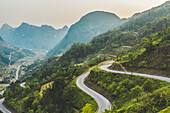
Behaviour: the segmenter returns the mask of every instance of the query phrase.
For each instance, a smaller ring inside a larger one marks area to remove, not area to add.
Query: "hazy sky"
[[[89,12],[96,11],[96,10],[113,12],[121,18],[126,18],[131,16],[135,13],[143,11],[159,5],[163,3],[168,0],[0,0],[0,26],[5,23],[7,23],[12,26],[14,27],[19,26],[22,22],[26,22],[31,24],[41,26],[39,25],[46,24],[51,25],[56,28],[59,28],[65,26],[63,25],[67,25],[69,26],[79,20],[81,17]]]

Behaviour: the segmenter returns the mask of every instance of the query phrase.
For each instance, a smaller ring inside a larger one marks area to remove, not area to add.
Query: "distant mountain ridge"
[[[0,35],[0,67],[6,66],[8,65],[10,61],[9,60],[10,53],[14,53],[16,54],[12,54],[11,64],[15,63],[18,59],[24,58],[25,56],[34,55],[35,55],[34,53],[30,51],[25,49],[21,49],[17,47],[12,46],[8,44],[6,44],[6,43]]]
[[[139,42],[140,42],[143,37],[147,38],[155,33],[162,31],[166,29],[170,26],[170,13],[169,15],[170,7],[170,2],[167,2],[156,8],[151,9],[142,13],[137,16],[131,18],[126,22],[122,25],[118,27],[103,34],[97,36],[93,38],[90,42],[86,44],[82,43],[74,44],[68,51],[63,54],[61,58],[62,60],[62,64],[66,66],[67,65],[71,62],[72,63],[78,64],[83,62],[94,56],[103,55],[101,54],[116,56],[119,54],[124,54],[122,53],[126,52],[132,48]],[[69,60],[69,63],[65,61]]]
[[[68,28],[69,27],[65,26],[61,29],[55,29],[51,26],[45,25],[40,26],[40,27],[32,25],[27,24],[29,23],[24,23],[24,21],[19,27],[15,28],[13,28],[7,24],[5,24],[1,27],[0,31],[0,35],[3,37],[6,42],[12,45],[23,48],[36,49],[48,49],[46,50],[53,48],[66,34],[68,30]]]
[[[94,12],[88,13],[88,14],[84,16],[77,22],[71,26],[67,34],[64,38],[54,49],[50,50],[47,56],[52,56],[63,53],[70,48],[73,44],[74,43],[78,43],[78,42],[82,43],[86,43],[92,40],[92,38],[114,28],[119,26],[125,22],[126,22],[126,19],[121,19],[116,15],[112,13],[101,11],[96,11]]]

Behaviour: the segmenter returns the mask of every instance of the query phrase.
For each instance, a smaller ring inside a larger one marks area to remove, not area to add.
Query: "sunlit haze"
[[[69,26],[77,21],[84,15],[90,12],[95,11],[106,11],[114,13],[120,17],[121,18],[126,18],[130,17],[135,13],[144,11],[151,8],[159,5],[163,3],[168,0],[0,0],[0,26],[5,23],[6,23],[14,27],[15,27],[19,26],[22,22],[26,22],[31,24],[41,26],[39,25],[45,24],[50,25],[56,28],[60,28],[64,26],[64,25],[68,25]]]

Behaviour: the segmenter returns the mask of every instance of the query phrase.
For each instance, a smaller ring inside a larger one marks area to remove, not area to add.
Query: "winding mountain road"
[[[9,110],[4,107],[2,103],[3,103],[5,98],[2,98],[0,101],[0,110],[4,113],[11,113]]]
[[[25,88],[26,82],[24,82],[20,84],[20,87]]]
[[[98,113],[101,113],[105,111],[105,109],[109,110],[111,108],[111,104],[110,103],[105,97],[91,89],[87,87],[84,83],[85,78],[89,75],[90,71],[87,72],[83,74],[78,78],[76,82],[77,86],[92,97],[94,98],[98,105]]]
[[[91,89],[87,87],[84,83],[85,78],[89,75],[90,71],[87,72],[83,74],[77,79],[76,83],[79,88],[88,94],[92,97],[94,98],[98,105],[98,113],[102,113],[106,108],[107,110],[111,108],[111,104],[110,103],[105,97]],[[119,71],[108,69],[108,67],[110,67],[114,61],[110,61],[99,67],[99,69],[109,72],[124,74],[132,75],[141,76],[145,77],[152,78],[165,81],[170,82],[170,78],[158,76],[156,75],[145,74],[137,73],[127,72]]]
[[[87,87],[84,83],[85,78],[89,75],[90,71],[87,72],[83,74],[77,79],[76,84],[79,88],[88,94],[92,97],[94,98],[98,105],[98,113],[101,113],[105,111],[106,108],[107,110],[111,109],[111,105],[110,103],[105,97],[91,89]],[[99,67],[99,69],[110,72],[124,74],[132,75],[141,76],[145,77],[152,78],[165,81],[170,82],[170,78],[164,77],[153,75],[145,74],[137,73],[127,72],[112,70],[108,69],[109,65],[110,67],[114,61],[109,61],[111,62],[108,62],[105,64]],[[2,105],[2,104],[4,100],[4,98],[0,100],[0,110],[5,113],[12,113],[7,109]],[[20,86],[24,88],[25,88],[25,84],[26,84],[25,82],[20,85]]]
[[[124,74],[132,75],[141,76],[145,77],[152,78],[165,81],[170,82],[170,78],[166,77],[159,76],[155,75],[145,74],[138,73],[132,72],[134,73],[130,72],[127,72],[119,71],[108,69],[108,67],[110,67],[114,61],[111,61],[107,63],[106,64],[99,67],[99,69],[110,72]]]

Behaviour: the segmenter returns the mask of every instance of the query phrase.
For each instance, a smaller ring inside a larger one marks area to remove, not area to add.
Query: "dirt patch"
[[[41,89],[39,94],[42,96],[43,96],[43,91],[47,89],[48,88],[52,88],[53,81],[51,82],[50,82],[41,86]]]
[[[108,62],[110,62],[110,60],[108,61],[104,61],[100,63],[99,64],[92,67],[87,71],[90,71],[96,67],[97,66],[104,64]]]

